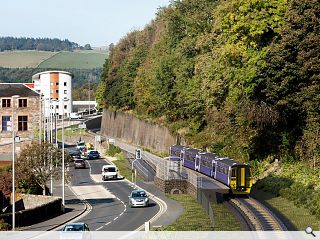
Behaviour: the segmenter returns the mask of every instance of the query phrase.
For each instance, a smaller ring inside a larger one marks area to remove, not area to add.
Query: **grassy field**
[[[42,62],[56,54],[58,54],[56,52],[38,51],[9,51],[7,52],[0,52],[0,65],[1,67],[14,68],[24,68],[26,67],[35,68]]]
[[[75,52],[61,52],[42,62],[38,67],[41,68],[69,68],[86,69],[90,69],[100,67],[102,67],[104,63],[107,56],[107,54],[96,51],[93,52],[89,51],[79,51]]]
[[[131,166],[122,152],[120,153],[118,153],[114,156],[118,159],[114,161],[113,160],[113,164],[115,164],[119,170],[120,175],[127,179],[131,181],[132,179],[132,175]],[[143,181],[143,178],[137,174],[137,181]]]

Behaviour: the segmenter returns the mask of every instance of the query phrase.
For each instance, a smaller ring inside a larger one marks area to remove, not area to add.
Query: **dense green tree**
[[[270,155],[276,157],[293,156],[295,152],[311,157],[320,149],[316,134],[319,123],[319,37],[319,1],[295,0],[229,0],[225,1],[193,0],[175,0],[167,7],[159,10],[156,18],[144,30],[131,32],[110,49],[110,59],[104,68],[99,88],[100,99],[104,96],[103,106],[121,110],[129,110],[140,116],[166,125],[173,131],[183,134],[190,144],[200,147],[208,147],[219,153],[243,160],[256,159],[264,159]]]

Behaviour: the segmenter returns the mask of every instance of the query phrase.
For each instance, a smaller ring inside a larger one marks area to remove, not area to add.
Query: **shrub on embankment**
[[[318,164],[320,160],[320,140],[317,136],[320,129],[319,118],[319,86],[320,36],[318,25],[320,13],[318,0],[273,0],[269,1],[235,0],[220,1],[202,0],[172,1],[169,6],[160,9],[155,19],[141,31],[134,31],[127,34],[110,51],[110,58],[106,61],[97,94],[97,100],[100,106],[121,111],[130,111],[140,118],[149,120],[168,127],[175,133],[180,133],[193,147],[206,148],[219,154],[234,158],[240,161],[261,160],[271,156],[281,159],[288,157]]]
[[[254,188],[258,189],[274,194],[274,195],[283,197],[293,202],[296,206],[305,208],[309,210],[311,214],[315,215],[320,218],[320,183],[316,176],[319,176],[320,170],[318,169],[313,169],[303,165],[302,163],[299,163],[294,166],[290,164],[282,164],[282,170],[277,174],[273,174],[259,181],[255,184]]]

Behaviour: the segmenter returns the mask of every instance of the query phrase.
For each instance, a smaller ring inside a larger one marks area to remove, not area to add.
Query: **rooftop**
[[[22,83],[0,83],[0,97],[11,97],[14,95],[18,95],[21,97],[30,97],[34,96],[36,97],[40,95]]]

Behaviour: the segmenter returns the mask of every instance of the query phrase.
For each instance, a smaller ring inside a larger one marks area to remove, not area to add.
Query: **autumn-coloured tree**
[[[17,160],[17,171],[20,175],[20,180],[25,179],[33,179],[41,186],[43,190],[43,194],[45,194],[46,184],[52,175],[55,179],[61,175],[61,166],[62,152],[58,149],[52,144],[47,142],[41,144],[41,146],[38,142],[34,142],[24,148],[23,148]]]

